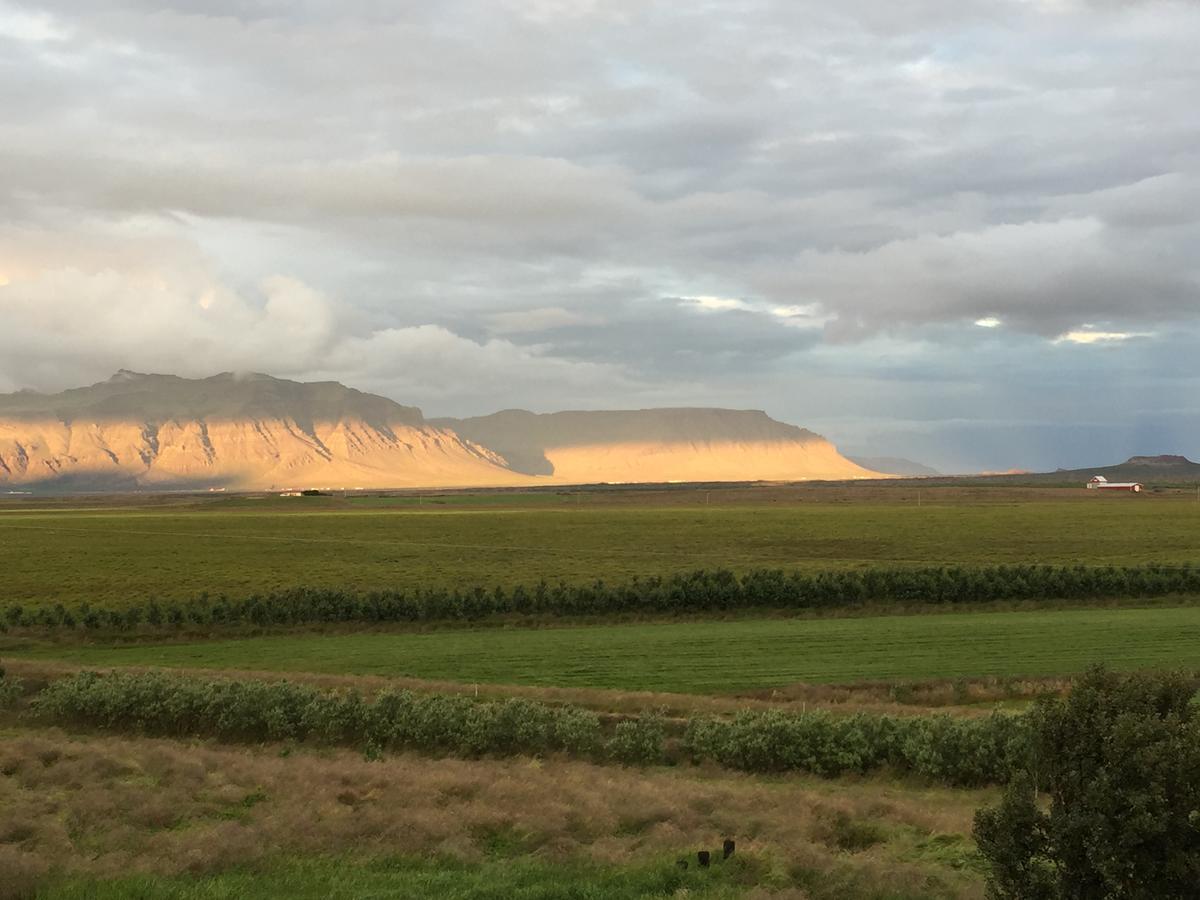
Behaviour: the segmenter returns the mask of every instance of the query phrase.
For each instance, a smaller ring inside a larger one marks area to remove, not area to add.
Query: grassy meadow
[[[798,775],[763,778],[730,772],[611,766],[564,759],[441,759],[402,754],[371,761],[352,751],[270,745],[245,747],[133,736],[78,735],[24,725],[17,731],[0,723],[0,897],[100,898],[370,897],[573,898],[688,897],[929,898],[981,898],[977,860],[968,837],[973,809],[997,795],[995,789],[952,789],[872,779],[831,780]],[[694,863],[698,849],[718,850],[729,835],[737,839],[736,856],[703,872]],[[674,865],[681,856],[693,861],[685,872]]]
[[[9,503],[0,507],[0,600],[25,603],[119,603],[150,598],[181,599],[202,593],[238,595],[298,585],[343,587],[364,590],[392,587],[504,585],[622,579],[720,566],[738,571],[764,567],[822,570],[872,566],[1031,563],[1139,564],[1196,561],[1200,551],[1194,536],[1200,526],[1200,504],[1187,495],[1083,496],[1085,491],[932,488],[907,488],[808,488],[798,489],[650,491],[339,498],[235,498],[168,504],[64,507],[61,503]]]
[[[706,714],[726,721],[741,712],[831,710],[831,716],[946,713],[952,730],[1041,692],[1065,690],[1065,678],[1098,661],[1120,669],[1200,668],[1200,604],[1179,595],[1112,605],[1029,602],[907,615],[805,613],[805,618],[701,615],[665,622],[592,618],[587,625],[532,627],[530,620],[471,627],[318,626],[174,640],[136,627],[122,637],[79,629],[53,634],[15,628],[0,639],[9,679],[0,719],[0,898],[181,898],[423,896],[486,900],[503,897],[890,898],[982,898],[983,870],[970,835],[973,811],[997,798],[998,788],[950,787],[894,765],[854,775],[750,774],[674,755],[663,765],[546,752],[459,758],[409,747],[353,750],[310,739],[231,741],[194,731],[159,739],[122,724],[107,732],[82,720],[40,718],[33,693],[84,666],[240,670],[240,680],[287,678],[339,691],[399,688],[484,700],[514,697],[585,705],[617,733],[633,716]],[[354,590],[607,581],[712,568],[821,571],[881,567],[1047,563],[1096,566],[1200,562],[1200,502],[1183,491],[1102,497],[1081,489],[977,488],[866,484],[295,498],[98,497],[0,501],[0,603],[127,606],[150,598],[184,600],[204,592],[236,596],[306,585]],[[734,859],[700,871],[696,850],[719,849],[725,836],[738,839]]]
[[[1101,660],[1117,669],[1174,668],[1200,669],[1200,606],[998,612],[962,612],[931,615],[661,623],[532,629],[512,628],[463,629],[418,633],[296,634],[192,642],[97,644],[17,648],[10,656],[102,666],[153,666],[366,675],[472,682],[713,694],[782,686],[798,682],[827,683],[1074,674]]]
[[[131,897],[177,898],[181,900],[278,900],[360,900],[364,897],[436,897],[448,900],[561,900],[618,897],[637,900],[668,897],[684,891],[695,900],[730,900],[740,895],[736,882],[746,869],[741,860],[705,871],[698,868],[683,871],[667,862],[624,867],[555,863],[535,859],[495,860],[470,865],[452,860],[391,859],[355,860],[352,856],[282,861],[200,877],[125,876],[112,879],[82,878],[60,884],[40,895],[45,900],[127,900]]]

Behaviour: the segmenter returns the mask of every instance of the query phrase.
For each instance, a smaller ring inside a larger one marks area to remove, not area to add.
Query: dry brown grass
[[[932,709],[957,715],[987,715],[997,703],[1025,703],[1042,696],[1064,696],[1074,680],[1069,677],[1054,676],[1021,678],[986,676],[974,678],[936,679],[911,682],[865,682],[849,684],[798,684],[741,693],[738,697],[784,706],[800,703],[832,709],[910,714],[917,710]]]
[[[491,853],[535,853],[551,859],[581,857],[618,864],[716,846],[727,836],[802,889],[804,878],[852,878],[854,884],[899,885],[932,896],[980,896],[977,877],[923,851],[934,835],[963,848],[974,808],[990,796],[986,793],[920,788],[880,780],[826,781],[797,777],[762,779],[715,770],[630,769],[557,759],[463,760],[398,756],[371,763],[350,752],[237,747],[141,738],[76,737],[58,730],[21,728],[0,733],[0,870],[13,874],[13,894],[55,870],[103,876],[138,871],[162,874],[213,871],[278,855],[318,853],[449,855],[471,861]]]

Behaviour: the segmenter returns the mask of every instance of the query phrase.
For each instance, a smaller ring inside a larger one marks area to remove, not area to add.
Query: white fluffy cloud
[[[1193,113],[1200,7],[1182,0],[1131,3],[1001,0],[614,2],[559,0],[410,4],[157,0],[0,2],[0,387],[62,388],[126,366],[204,375],[219,369],[257,369],[294,377],[337,377],[440,412],[485,412],[490,405],[581,406],[714,402],[768,408],[805,426],[837,428],[835,410],[863,406],[898,382],[916,399],[880,410],[939,411],[965,392],[990,393],[975,363],[980,345],[1024,354],[1062,400],[1044,419],[1065,428],[1081,393],[1153,382],[1164,411],[1191,384],[1183,342],[1200,318],[1200,128]],[[1150,344],[1167,376],[1126,364]]]
[[[623,390],[637,387],[619,367],[560,359],[540,349],[518,346],[504,339],[470,340],[436,324],[384,328],[361,335],[342,332],[333,300],[294,278],[276,275],[263,279],[247,296],[214,281],[184,281],[162,273],[130,275],[108,270],[91,273],[62,268],[0,285],[0,305],[11,326],[0,331],[0,354],[11,389],[32,382],[53,390],[100,380],[120,368],[203,377],[219,371],[263,371],[279,375],[330,378],[404,398],[421,397],[443,404],[437,411],[446,411],[465,396],[495,404],[514,394],[537,397],[544,383],[558,391]]]

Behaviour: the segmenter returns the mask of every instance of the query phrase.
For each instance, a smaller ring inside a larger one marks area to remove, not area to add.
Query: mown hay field
[[[533,629],[497,628],[411,633],[313,634],[159,644],[17,646],[6,655],[110,666],[156,666],[405,676],[455,681],[719,694],[803,682],[894,681],[986,676],[1039,676],[1077,673],[1098,661],[1119,669],[1200,668],[1200,606],[998,612],[849,618],[744,620]]]
[[[150,598],[183,599],[205,592],[235,596],[300,585],[358,589],[485,586],[623,579],[718,567],[741,571],[764,567],[815,570],[876,566],[1054,563],[1094,565],[1195,562],[1200,554],[1194,536],[1200,523],[1200,502],[1180,494],[1080,497],[1088,492],[925,489],[917,506],[917,488],[838,489],[645,492],[524,495],[436,498],[361,498],[229,499],[216,502],[63,507],[60,503],[30,502],[0,506],[0,602],[118,604]]]

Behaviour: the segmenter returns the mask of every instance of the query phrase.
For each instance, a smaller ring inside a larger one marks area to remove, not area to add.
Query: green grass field
[[[834,782],[806,787],[794,781],[585,764],[571,760],[458,760],[399,755],[377,760],[325,748],[310,752],[62,731],[20,717],[3,726],[7,796],[0,804],[0,870],[51,898],[160,897],[197,898],[424,896],[467,898],[737,897],[756,890],[799,890],[812,898],[980,896],[978,860],[968,835],[980,794],[948,789],[936,795],[898,780]],[[1097,498],[1082,490],[926,489],[899,487],[842,486],[703,490],[328,498],[87,498],[0,502],[0,603],[141,601],[314,585],[358,589],[627,579],[709,567],[831,569],[866,566],[1200,562],[1200,503],[1179,493]],[[297,633],[187,642],[102,644],[77,631],[64,643],[42,643],[19,632],[0,636],[0,655],[101,666],[150,666],[396,676],[474,683],[727,694],[794,684],[927,681],[960,677],[1069,675],[1099,661],[1118,669],[1200,668],[1200,604],[1033,610],[892,616],[708,620],[556,627],[461,628],[421,632]],[[739,837],[739,856],[713,870],[675,869],[674,857],[718,844],[726,832]],[[687,703],[737,705],[749,701],[692,699]]]
[[[810,620],[785,619],[543,629],[489,629],[426,633],[281,636],[160,645],[72,646],[20,650],[8,655],[64,660],[91,665],[142,665],[405,676],[453,681],[715,693],[806,682],[937,679],[964,676],[1069,675],[1101,661],[1114,668],[1200,668],[1200,607],[1164,608],[982,613]]]
[[[655,866],[606,867],[529,859],[489,861],[469,866],[450,859],[426,861],[401,859],[368,861],[328,858],[288,862],[207,876],[160,877],[130,876],[112,879],[79,879],[66,881],[37,895],[46,900],[127,900],[131,898],[160,898],[164,900],[265,900],[283,897],[299,900],[426,897],[460,900],[589,900],[620,898],[648,900],[678,896],[713,899],[742,897],[747,891],[736,883],[746,879],[747,866],[735,857],[732,862],[703,871],[694,866],[683,872],[667,861]]]
[[[1183,496],[1087,497],[1051,491],[1010,500],[999,490],[965,495],[954,488],[927,490],[919,508],[913,489],[799,493],[739,491],[706,507],[703,492],[656,495],[536,495],[536,500],[489,495],[416,501],[412,498],[304,498],[292,502],[231,498],[214,503],[140,508],[64,508],[34,503],[0,508],[0,601],[76,603],[190,597],[204,591],[239,595],[298,584],[360,588],[531,584],[539,580],[620,580],[633,575],[662,574],[705,567],[830,569],[868,565],[1046,563],[1133,564],[1197,560],[1200,504]]]

